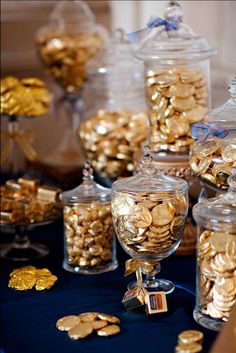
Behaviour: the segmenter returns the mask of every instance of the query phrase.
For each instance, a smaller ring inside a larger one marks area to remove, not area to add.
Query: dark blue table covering
[[[58,276],[58,280],[52,290],[39,292],[34,290],[21,292],[10,289],[7,286],[10,270],[25,265],[25,263],[13,263],[1,260],[1,345],[4,353],[73,353],[77,352],[84,353],[97,352],[108,353],[142,353],[146,352],[173,353],[177,340],[178,333],[186,329],[201,329],[205,335],[203,352],[208,352],[209,348],[216,337],[216,333],[202,328],[194,321],[192,314],[195,302],[195,256],[183,257],[172,256],[162,262],[161,277],[167,278],[175,282],[179,287],[171,294],[167,296],[168,313],[150,316],[146,316],[143,308],[133,312],[127,312],[121,303],[122,297],[126,289],[127,284],[134,276],[124,277],[124,263],[127,258],[122,249],[118,245],[118,257],[120,265],[117,270],[99,275],[86,276],[73,274],[65,271],[61,267],[63,256],[63,239],[62,222],[58,221],[51,225],[32,230],[32,239],[42,241],[50,246],[51,253],[48,257],[29,263],[38,267],[47,267]],[[106,338],[98,337],[94,334],[86,339],[75,341],[70,340],[66,333],[58,331],[55,327],[56,320],[64,315],[77,314],[87,311],[98,311],[110,313],[118,316],[121,320],[121,334]],[[11,235],[1,236],[3,242]]]

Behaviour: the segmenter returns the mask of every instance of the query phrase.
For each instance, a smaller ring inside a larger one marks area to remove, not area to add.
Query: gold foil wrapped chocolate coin
[[[8,287],[13,289],[20,290],[26,290],[33,289],[34,285],[36,290],[41,290],[50,289],[55,283],[57,279],[57,277],[51,273],[48,269],[37,269],[36,267],[32,266],[25,266],[18,269],[13,270],[10,274],[10,278],[9,280]]]
[[[202,121],[208,110],[208,92],[207,81],[203,73],[194,69],[174,68],[167,70],[161,70],[157,71],[149,70],[146,75],[146,94],[149,110],[149,116],[151,125],[150,138],[150,144],[155,152],[164,150],[172,152],[187,153],[192,143],[190,127],[192,123]]]
[[[99,110],[95,116],[82,123],[78,133],[84,149],[95,171],[101,176],[114,179],[114,178],[131,174],[134,170],[133,159],[135,152],[139,151],[143,142],[146,140],[148,131],[148,119],[146,113],[136,113],[123,109],[119,109],[119,110],[112,112],[105,110]]]
[[[37,78],[32,78],[18,79],[11,76],[7,76],[1,80],[1,93],[0,100],[1,104],[0,111],[1,115],[16,116],[21,116],[28,117],[39,116],[47,113],[49,108],[50,102],[49,92],[45,87],[44,82]]]

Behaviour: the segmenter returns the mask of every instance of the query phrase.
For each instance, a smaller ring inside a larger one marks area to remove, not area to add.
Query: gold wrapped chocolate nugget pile
[[[221,232],[205,230],[201,235],[199,240],[198,249],[199,282],[200,292],[200,303],[199,303],[201,312],[215,319],[222,319],[223,321],[227,321],[231,311],[236,301],[236,234],[232,234]]]
[[[47,268],[39,269],[33,266],[25,266],[14,270],[10,273],[10,277],[8,285],[8,287],[13,289],[20,290],[28,290],[33,288],[34,286],[36,290],[42,290],[49,289],[53,286],[57,279],[57,277],[50,272]]]
[[[189,148],[192,143],[190,127],[192,123],[202,121],[208,110],[208,94],[207,81],[203,74],[199,71],[181,68],[176,69],[174,68],[166,71],[158,71],[148,70],[146,77],[146,94],[148,102],[151,127],[150,141],[154,151],[166,150],[167,151],[185,153],[189,151]]]
[[[110,208],[110,203],[107,203],[94,201],[90,203],[79,203],[73,206],[66,205],[64,208],[64,220],[65,228],[66,246],[68,257],[68,263],[72,265],[77,265],[83,268],[91,268],[106,264],[106,263],[112,259],[113,233],[112,218]]]
[[[79,91],[82,87],[87,78],[87,75],[85,69],[85,64],[89,59],[93,57],[100,48],[103,42],[102,38],[99,34],[94,32],[74,33],[65,33],[57,31],[40,34],[36,39],[36,43],[39,54],[44,64],[47,68],[54,79],[69,93],[73,93]]]
[[[185,330],[178,335],[178,343],[175,348],[175,352],[178,353],[195,353],[202,352],[203,346],[202,348],[203,337],[204,337],[202,332],[197,330]]]
[[[110,112],[106,110],[99,110],[95,116],[82,123],[80,127],[79,134],[82,144],[93,167],[98,174],[104,177],[112,178],[116,178],[120,176],[126,176],[134,171],[133,158],[133,154],[141,149],[141,144],[147,139],[148,119],[146,113],[133,113],[129,110],[121,109],[114,112]]]
[[[118,236],[121,238],[124,245],[130,253],[153,256],[169,251],[176,243],[179,240],[185,225],[187,207],[187,203],[185,197],[181,195],[168,195],[168,193],[137,193],[132,197],[125,193],[117,193],[114,197],[112,203],[112,211],[116,229]]]
[[[236,141],[227,142],[220,138],[214,137],[215,138],[205,141],[199,141],[192,146],[190,158],[190,164],[192,169],[195,174],[203,179],[219,188],[224,189],[228,188],[228,184],[227,180],[231,172],[232,167],[236,167]]]
[[[84,338],[90,335],[94,330],[98,336],[105,337],[113,335],[120,333],[120,327],[117,325],[121,322],[117,317],[106,313],[94,312],[87,312],[79,315],[69,315],[61,318],[56,322],[56,326],[58,330],[64,331],[68,331],[68,335],[71,339],[76,340]]]
[[[29,224],[47,221],[58,217],[61,213],[62,206],[59,200],[60,189],[55,187],[40,185],[40,181],[38,179],[28,178],[18,178],[18,181],[10,179],[1,187],[0,224]]]
[[[9,76],[1,79],[1,102],[0,113],[5,114],[11,116],[21,116],[28,117],[39,116],[47,113],[49,108],[50,100],[49,93],[45,86],[44,82],[37,78],[31,78],[19,79],[15,77]]]

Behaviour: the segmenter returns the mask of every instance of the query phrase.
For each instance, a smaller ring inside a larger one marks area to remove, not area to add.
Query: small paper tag
[[[154,314],[158,313],[167,312],[168,311],[166,299],[166,295],[164,291],[160,292],[147,292],[146,297],[145,303],[146,305],[146,310],[147,314]]]

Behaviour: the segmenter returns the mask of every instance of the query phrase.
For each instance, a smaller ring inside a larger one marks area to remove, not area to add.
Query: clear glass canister
[[[151,129],[150,134],[150,143],[154,152],[165,151],[180,153],[188,153],[192,141],[190,133],[190,127],[193,122],[202,121],[210,106],[210,82],[209,59],[215,52],[209,46],[206,40],[196,35],[187,25],[182,22],[183,16],[183,12],[177,1],[170,1],[168,6],[164,14],[164,20],[157,18],[149,21],[148,28],[143,31],[153,31],[154,35],[148,37],[137,50],[137,57],[143,61],[145,65],[145,74],[146,96]]]
[[[218,197],[202,201],[197,204],[193,207],[193,215],[197,223],[199,235],[197,249],[197,287],[196,306],[194,312],[194,317],[197,322],[203,326],[215,330],[219,330],[223,322],[228,320],[233,307],[236,301],[236,206],[236,169],[232,168],[232,174],[229,178],[229,188],[227,192]]]
[[[188,209],[188,186],[186,181],[182,179],[166,176],[158,172],[153,163],[153,158],[150,152],[150,147],[144,146],[145,152],[140,172],[133,177],[123,178],[113,183],[112,188],[112,213],[113,221],[117,236],[124,250],[132,257],[137,260],[149,263],[152,268],[151,273],[145,272],[148,277],[143,286],[164,290],[169,293],[174,289],[174,285],[170,281],[164,280],[156,280],[154,274],[160,271],[160,266],[159,261],[171,255],[178,248],[185,225]]]
[[[89,59],[93,57],[100,48],[107,37],[106,29],[95,23],[95,18],[88,6],[84,1],[59,1],[55,7],[50,17],[49,23],[38,31],[36,37],[36,44],[39,55],[43,63],[56,82],[68,93],[74,93],[79,91],[83,86],[87,78],[85,68],[85,64]]]
[[[213,110],[205,119],[205,123],[195,124],[192,127],[192,136],[198,140],[192,145],[190,153],[190,164],[193,172],[205,182],[219,189],[227,189],[229,185],[227,181],[233,167],[236,167],[236,122],[235,118],[236,114],[236,77],[228,89],[232,97],[222,106]]]
[[[64,228],[65,244],[64,249],[65,253],[64,257],[63,268],[69,271],[84,274],[94,274],[114,270],[118,265],[116,258],[116,246],[112,222],[110,206],[110,189],[105,188],[94,182],[92,175],[93,171],[89,163],[85,163],[83,171],[83,183],[75,189],[63,193],[62,198],[64,206]]]
[[[89,88],[93,95],[88,97],[86,110],[86,120],[80,125],[79,136],[87,156],[91,161],[93,168],[100,176],[112,179],[115,179],[120,176],[126,176],[132,173],[133,169],[133,154],[147,138],[148,120],[146,113],[144,82],[143,74],[144,76],[143,64],[135,58],[133,50],[130,43],[126,39],[122,30],[116,30],[110,40],[94,58],[87,63],[87,68],[90,84]]]

